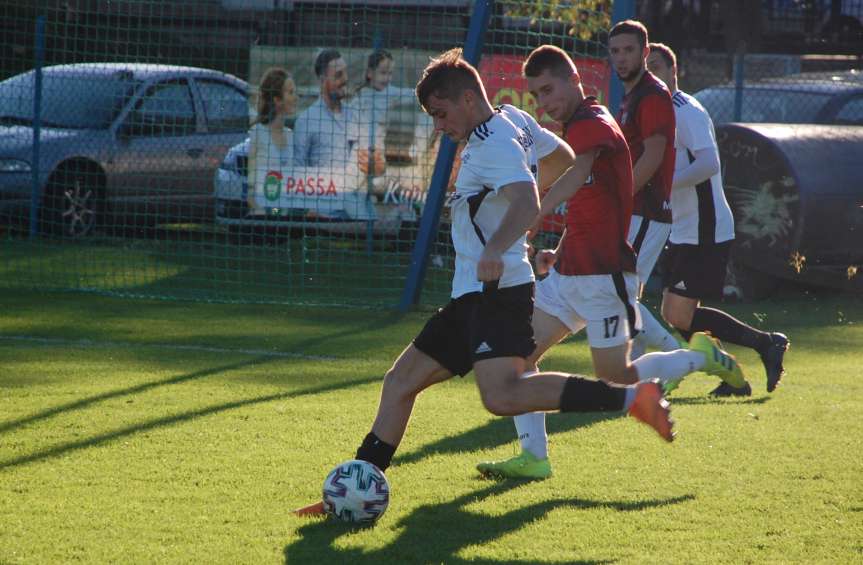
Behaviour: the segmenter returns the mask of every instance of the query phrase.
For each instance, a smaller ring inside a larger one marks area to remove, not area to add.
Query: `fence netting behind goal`
[[[0,287],[100,292],[124,296],[229,301],[374,306],[397,306],[407,281],[415,239],[441,138],[415,100],[414,87],[430,57],[465,42],[474,2],[460,0],[393,2],[313,2],[269,0],[91,1],[74,2],[0,2],[0,131]],[[538,109],[519,73],[525,54],[543,42],[561,46],[575,56],[588,92],[606,98],[609,77],[601,38],[610,25],[611,1],[549,2],[497,2],[485,33],[480,69],[493,104],[512,103],[554,126]],[[444,211],[423,282],[422,303],[432,305],[448,297],[454,258]],[[559,228],[552,220],[543,227],[553,235]]]

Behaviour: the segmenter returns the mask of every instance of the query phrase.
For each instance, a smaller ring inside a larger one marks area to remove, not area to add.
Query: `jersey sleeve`
[[[549,130],[540,125],[530,114],[522,110],[517,109],[524,119],[534,141],[536,149],[536,158],[541,159],[549,155],[563,143],[562,139]]]
[[[530,170],[524,150],[516,139],[512,137],[501,137],[493,143],[486,143],[479,152],[474,155],[471,163],[480,183],[496,192],[502,187],[517,182],[535,182],[534,176]]]
[[[595,149],[600,150],[613,148],[615,145],[615,135],[610,125],[599,119],[591,118],[579,121],[567,130],[566,140],[576,155],[583,154]]]
[[[673,142],[673,137],[675,130],[675,117],[672,102],[668,96],[657,93],[653,93],[646,96],[638,106],[638,110],[637,121],[639,130],[641,133],[641,139],[646,139],[658,134],[670,138]]]
[[[686,111],[681,113],[677,122],[677,134],[679,137],[678,143],[681,147],[693,152],[698,150],[717,147],[714,137],[712,121],[706,111],[689,105],[682,108]]]

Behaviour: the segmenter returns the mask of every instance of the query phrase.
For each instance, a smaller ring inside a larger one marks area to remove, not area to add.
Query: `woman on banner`
[[[257,104],[257,115],[249,131],[249,187],[257,187],[256,181],[261,177],[265,177],[268,171],[280,171],[291,168],[293,163],[293,132],[286,124],[286,118],[295,112],[298,99],[294,80],[288,71],[280,67],[272,67],[265,71],[260,81]],[[248,202],[250,207],[255,208],[254,189],[249,191]]]

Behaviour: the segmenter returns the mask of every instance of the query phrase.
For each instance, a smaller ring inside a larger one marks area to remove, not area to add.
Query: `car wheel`
[[[73,239],[78,239],[92,235],[101,220],[103,208],[103,199],[98,182],[94,182],[93,173],[81,167],[68,167],[55,172],[50,178],[45,190],[42,207],[42,233]]]

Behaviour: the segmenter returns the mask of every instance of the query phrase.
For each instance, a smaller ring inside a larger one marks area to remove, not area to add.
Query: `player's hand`
[[[358,160],[358,169],[364,174],[374,176],[378,176],[384,173],[386,166],[385,156],[382,150],[376,150],[372,152],[373,158],[370,163],[370,151],[366,148],[362,148],[357,150]]]
[[[557,254],[554,250],[544,249],[537,253],[535,257],[536,272],[540,275],[543,275],[547,273],[557,260]]]
[[[486,246],[479,260],[477,268],[477,277],[479,281],[486,282],[497,281],[502,277],[504,265],[501,254],[490,250]]]

